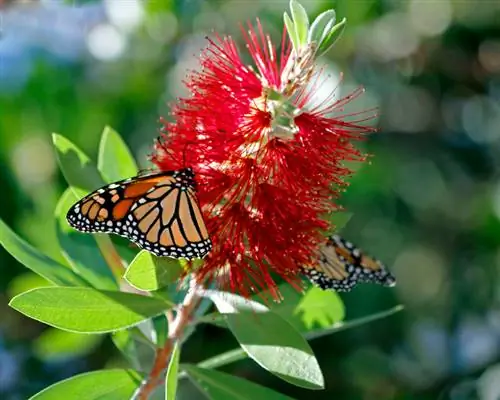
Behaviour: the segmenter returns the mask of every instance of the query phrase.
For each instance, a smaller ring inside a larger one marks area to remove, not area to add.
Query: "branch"
[[[169,332],[168,337],[163,347],[157,350],[151,371],[148,377],[141,385],[134,395],[132,400],[147,400],[157,387],[163,382],[165,369],[167,368],[174,345],[178,341],[182,339],[183,332],[191,320],[192,315],[200,300],[198,293],[198,283],[196,277],[192,276],[190,284],[190,288],[174,319],[171,312],[167,313],[169,324]]]
[[[108,265],[114,276],[117,282],[120,282],[122,276],[125,269],[123,262],[113,243],[110,238],[106,235],[99,235],[95,237],[95,238],[102,255]]]

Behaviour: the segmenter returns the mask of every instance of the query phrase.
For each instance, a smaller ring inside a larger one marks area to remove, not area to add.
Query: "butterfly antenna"
[[[181,163],[179,158],[176,156],[175,152],[168,148],[168,137],[166,140],[165,137],[158,136],[155,141],[157,146],[160,146],[162,149],[170,159],[179,165],[185,165],[185,156],[183,151],[183,159],[182,163]]]

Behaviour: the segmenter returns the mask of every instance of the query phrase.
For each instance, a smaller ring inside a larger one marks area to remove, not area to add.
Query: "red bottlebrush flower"
[[[246,65],[234,41],[229,37],[215,37],[201,56],[201,70],[190,74],[186,84],[192,96],[179,100],[172,108],[173,123],[165,122],[165,142],[157,145],[151,160],[162,170],[178,169],[187,165],[193,168],[197,176],[199,199],[214,246],[197,273],[210,277],[223,275],[229,278],[230,289],[245,295],[265,288],[278,297],[274,274],[294,284],[299,279],[300,267],[314,261],[318,245],[324,241],[323,233],[330,225],[324,219],[325,215],[338,209],[334,202],[349,170],[342,166],[343,160],[364,160],[363,156],[353,147],[352,141],[373,130],[360,121],[347,121],[343,115],[329,116],[341,112],[344,104],[362,91],[337,101],[332,95],[322,106],[308,107],[317,82],[312,82],[314,63],[312,50],[296,56],[284,34],[279,58],[275,47],[258,22],[256,32],[251,26],[246,37],[247,49],[254,62],[254,67]]]

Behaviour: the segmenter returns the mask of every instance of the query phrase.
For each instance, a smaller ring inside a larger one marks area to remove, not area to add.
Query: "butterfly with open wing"
[[[325,244],[320,247],[318,261],[312,264],[302,267],[302,273],[314,284],[325,290],[331,289],[341,292],[346,292],[350,290],[359,283],[374,283],[390,287],[396,285],[396,280],[382,262],[365,254],[351,243],[337,235],[333,235],[328,238]]]
[[[92,232],[113,233],[125,237],[142,248],[158,256],[189,259],[202,258],[211,250],[212,246],[195,193],[196,185],[191,167],[178,170],[163,172],[155,172],[138,176],[109,184],[91,193],[72,206],[67,214],[67,220],[72,227],[83,232]]]

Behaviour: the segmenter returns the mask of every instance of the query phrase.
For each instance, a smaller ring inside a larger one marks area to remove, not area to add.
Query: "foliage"
[[[236,343],[219,314],[207,311],[182,349],[182,363],[223,370],[297,398],[337,399],[370,398],[401,399],[472,398],[477,384],[479,398],[498,397],[498,297],[499,177],[498,150],[498,3],[473,1],[403,2],[338,0],[335,4],[338,22],[345,16],[350,23],[333,50],[322,57],[323,66],[335,82],[322,82],[318,89],[335,86],[341,71],[345,73],[338,86],[339,96],[362,84],[366,89],[360,109],[377,107],[379,133],[367,136],[362,148],[374,156],[352,180],[340,200],[347,210],[355,213],[342,234],[388,263],[399,280],[396,290],[361,287],[340,297],[346,320],[323,328],[319,319],[309,332],[288,300],[288,306],[265,304],[302,332],[310,344],[325,375],[326,390],[311,392],[283,382],[254,364]],[[127,6],[116,10],[116,1],[72,1],[62,3],[4,1],[0,6],[3,20],[0,44],[0,179],[3,191],[0,200],[0,241],[7,251],[0,248],[0,292],[3,318],[0,324],[1,398],[26,398],[57,381],[92,370],[133,368],[147,375],[154,355],[154,342],[165,337],[165,316],[110,334],[80,334],[48,328],[7,307],[8,299],[31,289],[53,285],[115,290],[118,285],[92,236],[75,233],[64,243],[52,216],[67,184],[56,168],[50,133],[61,132],[94,160],[99,160],[98,144],[103,125],[109,124],[119,130],[141,167],[147,169],[146,156],[158,131],[158,115],[167,116],[167,103],[184,94],[179,84],[215,26],[220,33],[240,33],[236,25],[259,16],[265,28],[279,36],[284,12],[278,2],[213,0],[127,2]],[[126,44],[110,59],[95,52],[89,37],[100,30]],[[303,1],[308,15],[318,15],[331,7],[331,0]],[[127,266],[138,252],[120,240],[112,240]],[[374,323],[378,310],[389,309],[379,317],[387,317],[399,301],[407,304],[406,312]],[[182,370],[177,393],[199,395]],[[185,292],[173,286],[168,292],[173,303],[181,302]],[[81,254],[96,256],[87,264]]]
[[[68,243],[63,234],[59,235],[61,250],[71,266],[64,266],[52,261],[24,242],[4,225],[2,244],[5,248],[34,271],[47,278],[62,275],[56,271],[74,272],[74,280],[52,279],[55,286],[36,288],[19,294],[11,300],[10,306],[30,317],[57,328],[72,332],[92,334],[115,332],[114,343],[124,354],[139,375],[149,368],[142,367],[137,344],[145,341],[161,350],[164,340],[160,340],[161,327],[154,323],[145,329],[144,322],[155,322],[155,315],[170,313],[173,306],[165,291],[170,286],[176,287],[176,281],[183,269],[179,261],[158,258],[144,251],[138,253],[113,285],[109,279],[114,276],[103,271],[96,259],[101,252],[103,260],[113,259],[106,253],[111,247],[100,247],[88,241],[88,236],[78,234]],[[303,297],[283,286],[284,301],[269,308],[258,302],[246,299],[235,294],[206,290],[203,295],[214,303],[219,313],[211,319],[200,315],[190,323],[195,325],[219,319],[234,335],[244,353],[269,372],[292,384],[312,389],[323,389],[324,381],[318,362],[303,335],[317,325],[321,327],[317,335],[344,319],[344,310],[340,298],[333,293],[310,288]],[[135,164],[124,144],[110,128],[105,128],[99,152],[101,159],[114,160],[114,163],[103,163],[97,168],[76,145],[60,135],[54,136],[54,145],[59,155],[59,162],[71,188],[87,191],[104,180],[100,175],[119,180],[125,172],[118,172],[115,163],[122,165],[121,171],[135,171]],[[47,398],[65,393],[72,398],[92,387],[96,397],[107,384],[111,393],[106,398],[119,398],[139,384],[141,380],[129,380],[129,372],[114,370],[103,370],[74,377],[45,389],[33,398]],[[180,373],[185,373],[203,391],[230,394],[239,384],[238,379],[210,371],[210,365],[202,362],[196,367],[179,363],[181,344],[177,341],[166,374],[166,399],[175,398],[177,380]],[[67,199],[74,201],[74,194],[64,191],[56,215],[62,233],[69,234],[62,211],[67,209]],[[246,384],[248,391],[244,395],[252,398],[266,392],[273,398],[286,398],[255,384]],[[136,293],[123,293],[119,288],[126,288],[127,281],[136,288]],[[149,337],[143,333],[144,329],[155,330],[155,335]],[[86,251],[75,252],[76,247],[85,243]],[[112,134],[114,145],[107,144]],[[47,271],[39,269],[36,265],[44,265]],[[114,244],[107,238],[114,253]],[[226,359],[220,366],[233,360]]]

